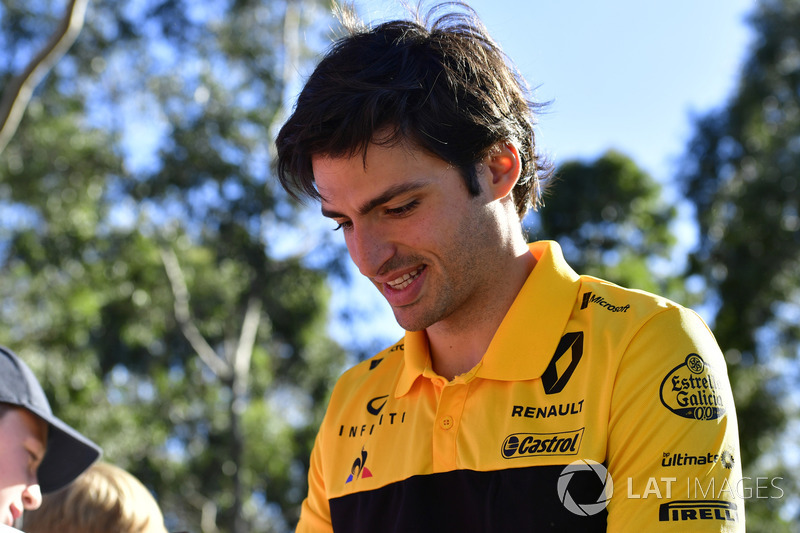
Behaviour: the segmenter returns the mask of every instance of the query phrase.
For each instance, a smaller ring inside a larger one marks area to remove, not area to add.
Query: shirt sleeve
[[[309,488],[307,496],[302,505],[300,518],[295,533],[324,533],[333,531],[330,513],[330,508],[324,481],[322,466],[322,454],[321,435],[324,427],[324,423],[318,434],[311,454],[308,479]]]
[[[745,522],[737,421],[724,358],[710,330],[697,314],[687,308],[671,307],[655,315],[634,335],[621,359],[615,380],[610,409],[607,458],[609,473],[613,482],[613,493],[608,506],[608,532],[635,530],[665,532],[744,532]]]

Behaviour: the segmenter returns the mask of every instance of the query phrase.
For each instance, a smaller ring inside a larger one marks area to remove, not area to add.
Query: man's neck
[[[535,266],[536,260],[527,248],[519,254],[504,271],[501,283],[494,287],[486,287],[469,308],[457,316],[452,316],[434,324],[426,329],[433,368],[436,373],[451,381],[455,376],[468,372],[481,360],[517,295]]]

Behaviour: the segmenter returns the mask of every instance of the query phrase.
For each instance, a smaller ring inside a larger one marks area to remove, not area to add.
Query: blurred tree
[[[713,330],[726,352],[741,426],[743,464],[746,474],[754,479],[771,473],[781,476],[784,493],[797,494],[797,477],[792,475],[797,465],[777,443],[788,438],[796,443],[797,426],[786,426],[786,422],[797,416],[798,359],[800,348],[800,4],[797,0],[762,0],[750,19],[756,34],[735,93],[723,108],[699,118],[687,155],[683,182],[697,213],[700,230],[700,241],[691,259],[691,274],[704,279],[707,300],[717,311]],[[748,500],[748,531],[789,531],[800,515],[786,517],[792,507],[775,497]],[[781,511],[786,523],[777,517]]]
[[[327,298],[326,270],[339,270],[339,254],[303,229],[302,212],[276,189],[270,176],[272,128],[281,121],[288,84],[287,72],[305,53],[297,34],[306,27],[310,36],[328,11],[310,0],[188,2],[155,0],[132,3],[97,0],[89,5],[82,34],[34,93],[21,124],[0,158],[0,341],[21,353],[43,380],[57,412],[103,445],[108,459],[132,471],[155,492],[171,527],[199,531],[286,531],[294,526],[305,491],[307,460],[330,386],[344,364],[344,352],[325,335]],[[0,9],[0,85],[18,75],[59,23],[52,1],[8,0]]]
[[[558,168],[552,191],[545,199],[545,206],[533,217],[531,226],[541,238],[556,240],[561,244],[565,257],[577,272],[593,275],[626,286],[659,293],[671,292],[676,297],[680,290],[680,285],[674,282],[675,268],[670,264],[676,240],[672,228],[677,209],[664,199],[661,186],[627,157],[615,151],[609,151],[593,162],[568,161]]]

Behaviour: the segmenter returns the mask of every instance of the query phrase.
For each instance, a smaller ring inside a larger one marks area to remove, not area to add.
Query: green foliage
[[[93,1],[78,41],[37,90],[20,127],[0,159],[0,340],[22,355],[40,377],[57,414],[103,445],[107,459],[133,472],[158,496],[170,528],[200,531],[286,531],[295,523],[305,491],[307,460],[330,388],[344,361],[344,351],[325,335],[329,293],[324,269],[269,251],[284,238],[275,228],[296,224],[300,213],[276,188],[269,172],[271,133],[286,98],[284,71],[292,36],[283,32],[296,22],[313,34],[314,2],[301,11],[293,2],[251,1],[206,3],[201,10],[191,3],[159,1],[133,3]],[[1,12],[3,80],[19,70],[51,32],[55,22],[50,1],[5,2]],[[259,308],[255,341],[244,377],[230,371],[248,312]],[[175,304],[179,286],[167,275],[165,254],[174,253],[188,297],[188,317],[179,318]],[[188,322],[228,371],[210,368],[184,333]]]
[[[270,137],[285,111],[287,62],[306,39],[292,41],[292,27],[315,35],[315,2],[240,0],[199,3],[158,0],[132,3],[97,0],[91,3],[80,39],[39,87],[17,132],[0,159],[0,341],[23,355],[41,379],[58,415],[104,445],[106,458],[132,471],[158,496],[171,528],[198,531],[285,531],[294,524],[305,489],[308,454],[331,386],[344,361],[344,351],[324,335],[328,294],[325,271],[341,268],[340,257],[332,253],[312,267],[301,259],[273,253],[286,239],[286,229],[299,226],[299,211],[274,187],[270,172]],[[532,222],[538,237],[558,240],[575,269],[625,285],[665,294],[683,303],[717,311],[713,328],[728,360],[740,424],[745,476],[777,475],[786,494],[797,494],[798,481],[777,453],[795,396],[800,334],[800,4],[797,0],[764,0],[751,18],[757,35],[736,93],[724,108],[698,119],[681,180],[696,210],[700,241],[684,274],[674,248],[676,207],[663,199],[661,187],[624,155],[612,151],[593,162],[569,162],[559,168],[555,192]],[[45,0],[10,0],[0,8],[0,85],[21,69],[52,32],[59,13]],[[175,285],[165,272],[164,250],[174,252],[189,294],[189,320],[221,361],[231,360],[252,301],[262,305],[245,383],[209,367],[188,340],[175,308]],[[747,502],[749,531],[790,531],[784,499],[752,499]],[[701,285],[699,292],[684,289],[688,276]]]
[[[630,287],[663,293],[668,287],[668,276],[658,278],[652,274],[659,261],[669,260],[676,240],[670,229],[677,210],[663,199],[660,185],[627,157],[611,150],[592,163],[573,161],[565,163],[558,168],[552,194],[548,195],[537,220],[543,238],[555,240],[560,243],[569,262],[580,273],[589,274]]]
[[[691,272],[705,279],[710,300],[718,309],[714,329],[720,343],[726,350],[742,433],[742,454],[746,475],[761,475],[767,464],[782,455],[777,444],[787,438],[784,432],[787,421],[796,416],[796,371],[791,370],[800,355],[800,182],[800,4],[795,0],[768,0],[760,2],[751,19],[757,37],[745,63],[738,89],[726,106],[697,120],[697,132],[690,145],[683,182],[698,214],[700,245],[691,258]],[[748,531],[775,531],[780,521],[775,509],[788,510],[773,501],[753,500],[748,503]],[[778,470],[790,485],[794,466],[784,463]]]

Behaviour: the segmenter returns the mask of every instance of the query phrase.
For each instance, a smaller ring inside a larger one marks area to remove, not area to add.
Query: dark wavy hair
[[[542,194],[552,172],[551,164],[536,152],[533,129],[536,110],[541,106],[530,99],[527,85],[469,6],[460,2],[449,2],[433,7],[423,19],[417,12],[413,20],[397,20],[383,23],[373,28],[364,27],[351,16],[339,15],[348,35],[336,41],[308,79],[298,98],[295,109],[277,136],[277,172],[281,185],[290,195],[299,200],[306,196],[319,199],[312,172],[312,156],[351,157],[359,153],[365,158],[369,143],[392,145],[408,141],[458,168],[471,195],[478,195],[481,191],[475,166],[499,143],[511,142],[518,148],[522,163],[521,177],[513,190],[516,211],[521,220],[530,206],[536,209],[542,204]],[[440,15],[445,8],[457,8]]]

